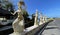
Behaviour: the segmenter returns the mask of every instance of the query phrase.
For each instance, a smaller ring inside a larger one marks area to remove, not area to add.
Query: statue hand
[[[12,16],[13,15],[15,14],[11,12]]]

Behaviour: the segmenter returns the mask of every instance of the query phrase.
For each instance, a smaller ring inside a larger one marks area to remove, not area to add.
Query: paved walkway
[[[42,34],[43,35],[60,35],[60,19],[56,19],[52,22],[50,22]]]

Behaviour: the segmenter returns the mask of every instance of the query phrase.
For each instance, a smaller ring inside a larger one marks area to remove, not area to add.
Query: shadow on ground
[[[45,28],[45,30],[52,29],[58,29],[58,27],[49,27]]]

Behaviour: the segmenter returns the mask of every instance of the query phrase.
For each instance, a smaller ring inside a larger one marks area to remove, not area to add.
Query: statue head
[[[18,8],[21,9],[25,9],[25,3],[22,1],[21,0],[18,4]]]

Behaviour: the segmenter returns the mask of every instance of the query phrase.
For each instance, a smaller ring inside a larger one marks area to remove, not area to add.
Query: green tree
[[[26,10],[22,10],[24,19],[27,24],[28,19],[28,15],[29,16]]]
[[[29,15],[26,10],[22,10],[24,18],[27,18]]]
[[[1,2],[2,8],[8,11],[13,12],[14,12],[14,5],[10,2],[8,1],[10,0],[2,0]]]

